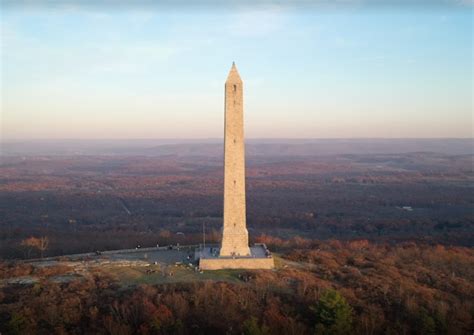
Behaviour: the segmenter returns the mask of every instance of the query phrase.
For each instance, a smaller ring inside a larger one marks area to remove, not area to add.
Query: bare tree
[[[30,237],[22,241],[21,244],[23,247],[27,248],[27,254],[29,259],[31,252],[32,249],[36,249],[40,251],[40,257],[43,258],[44,251],[46,251],[49,245],[49,240],[47,237],[43,236],[43,237],[36,238],[38,237]]]

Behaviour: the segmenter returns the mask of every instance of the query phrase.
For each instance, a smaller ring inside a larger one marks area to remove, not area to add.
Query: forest
[[[65,268],[33,269],[30,265],[5,262],[0,265],[0,279],[34,273],[42,279],[32,285],[10,285],[0,288],[0,332],[7,334],[218,334],[279,334],[283,335],[318,334],[470,334],[473,328],[474,296],[474,254],[471,248],[421,244],[405,242],[394,245],[358,240],[342,242],[338,240],[320,241],[298,237],[285,240],[263,234],[258,240],[267,244],[278,253],[277,270],[251,271],[234,271],[235,280],[219,279],[180,283],[125,285],[108,274],[96,270],[84,278],[66,282],[48,280],[49,276],[63,273]]]
[[[93,154],[32,154],[3,156],[0,167],[0,334],[362,334],[471,334],[474,329],[474,230],[472,154],[461,152],[374,152],[305,154],[298,146],[280,144],[270,148],[271,154],[261,155],[262,148],[252,147],[247,160],[247,223],[251,242],[265,243],[275,255],[277,267],[272,271],[227,271],[206,279],[182,282],[146,282],[126,283],[111,271],[93,270],[74,280],[62,281],[54,279],[68,272],[67,266],[34,267],[25,260],[79,253],[162,245],[185,245],[202,243],[204,229],[207,243],[219,243],[222,222],[223,166],[214,144],[205,154],[193,146],[182,147],[179,153],[171,147],[160,147],[160,154],[99,153]],[[20,284],[7,284],[8,278],[35,276],[40,281]]]
[[[73,156],[5,156],[0,165],[0,257],[9,259],[41,256],[39,252],[30,253],[21,243],[30,237],[48,237],[49,245],[43,256],[49,256],[171,243],[193,244],[201,242],[203,226],[215,238],[219,235],[222,219],[223,170],[221,157],[184,155],[164,156],[77,155]],[[247,161],[247,224],[251,237],[266,234],[286,239],[295,236],[305,236],[317,239],[361,239],[395,241],[413,240],[471,247],[474,239],[474,222],[471,155],[452,155],[429,153],[409,153],[405,154],[378,154],[311,156],[268,156],[250,155]]]

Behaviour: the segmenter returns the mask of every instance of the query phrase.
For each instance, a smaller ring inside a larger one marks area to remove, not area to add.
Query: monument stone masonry
[[[248,233],[246,226],[246,202],[245,179],[245,155],[244,132],[243,103],[243,84],[234,62],[225,83],[225,132],[224,155],[224,217],[222,233],[222,239],[220,247],[202,247],[196,252],[196,256],[199,260],[200,269],[213,270],[227,268],[266,269],[273,268],[274,264],[273,257],[264,244],[258,244],[249,248]]]
[[[222,243],[220,251],[220,256],[246,256],[250,255],[250,250],[248,242],[248,232],[246,228],[246,206],[245,183],[245,155],[244,140],[243,117],[243,84],[234,63],[225,83],[225,117],[224,168],[224,218],[222,239]]]

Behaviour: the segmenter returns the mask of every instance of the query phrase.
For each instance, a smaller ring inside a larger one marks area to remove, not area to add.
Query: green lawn
[[[211,280],[237,282],[239,281],[238,275],[245,270],[228,270],[206,271],[202,273],[194,271],[194,269],[184,266],[168,266],[165,271],[166,275],[163,274],[160,266],[153,265],[148,267],[109,267],[101,269],[100,271],[118,280],[121,284],[125,286],[141,284],[158,284],[184,282],[191,282],[203,280]],[[147,270],[154,270],[157,272],[151,273],[147,273]],[[172,272],[172,276],[168,274]]]
[[[240,282],[239,275],[246,272],[246,270],[236,269],[238,270],[228,269],[209,271],[204,271],[203,273],[197,272],[192,268],[184,265],[178,266],[170,265],[168,266],[153,265],[146,267],[114,267],[112,266],[100,269],[100,271],[113,277],[123,285],[126,286],[142,284],[159,284],[185,282],[192,282],[206,280],[234,282]],[[282,261],[275,259],[276,263],[280,265]],[[147,269],[156,271],[152,273],[147,273]],[[172,272],[172,276],[168,274]]]

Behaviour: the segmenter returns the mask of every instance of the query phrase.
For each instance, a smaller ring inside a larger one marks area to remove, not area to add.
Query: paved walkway
[[[201,258],[229,258],[229,259],[234,258],[230,256],[226,257],[219,257],[219,248],[216,246],[207,246],[203,249],[196,249],[196,257]],[[250,247],[251,255],[249,256],[240,256],[235,258],[268,258],[269,253],[265,245],[261,244],[256,244]]]
[[[107,261],[115,262],[126,261],[142,261],[150,263],[158,262],[157,263],[175,264],[177,262],[189,262],[189,255],[192,262],[194,255],[194,250],[199,246],[191,245],[179,247],[154,247],[146,248],[126,249],[106,251],[68,255],[38,259],[26,260],[23,262],[46,266],[55,264],[59,261],[70,261],[74,262],[81,261],[94,261],[98,262]]]

